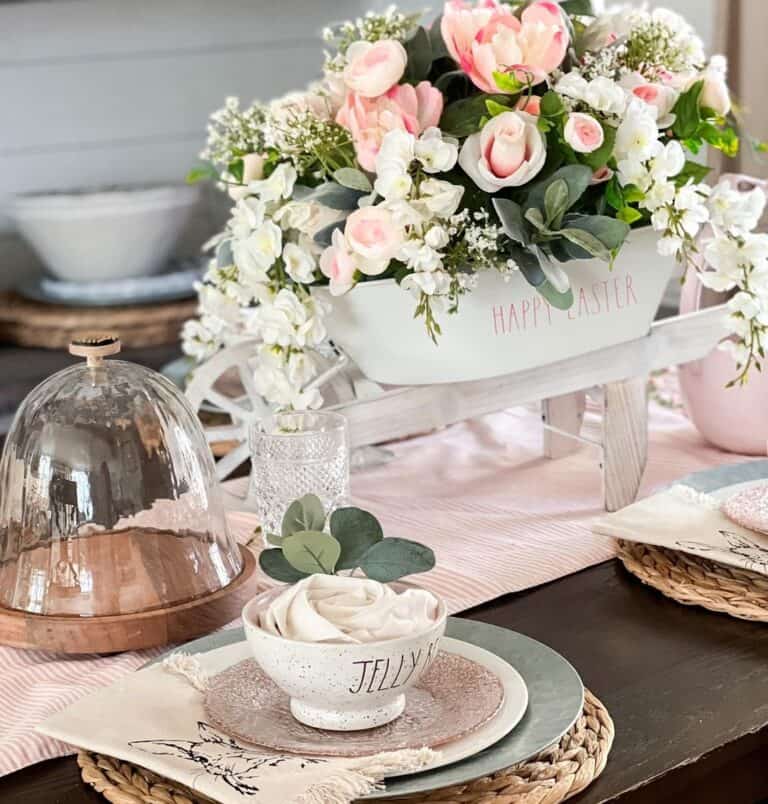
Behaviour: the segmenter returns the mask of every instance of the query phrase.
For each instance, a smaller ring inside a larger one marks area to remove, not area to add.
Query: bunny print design
[[[726,543],[718,546],[694,541],[677,541],[677,545],[684,550],[688,550],[698,553],[704,553],[719,549],[726,551],[741,559],[746,569],[768,574],[768,549],[744,537],[726,530],[720,530],[719,533]]]
[[[311,764],[321,764],[325,760],[276,755],[268,755],[243,747],[226,735],[219,732],[207,723],[197,722],[199,740],[143,740],[129,743],[133,748],[157,756],[172,756],[181,758],[196,764],[207,774],[220,778],[228,785],[242,795],[252,795],[259,792],[258,781],[261,769],[265,767],[275,767],[288,762],[298,763],[301,769]]]

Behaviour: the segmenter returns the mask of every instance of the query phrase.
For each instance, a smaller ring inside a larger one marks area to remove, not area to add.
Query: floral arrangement
[[[341,571],[361,570],[368,578],[384,583],[394,581],[407,575],[430,571],[435,565],[434,551],[424,545],[402,538],[384,538],[380,523],[370,512],[354,507],[337,508],[327,517],[322,502],[316,495],[308,494],[293,502],[287,509],[282,522],[280,534],[267,534],[268,541],[275,547],[261,551],[259,558],[260,568],[269,576],[279,581],[293,583],[314,574],[334,575]]]
[[[567,262],[598,257],[611,267],[631,227],[653,226],[661,254],[676,256],[686,265],[704,257],[710,268],[701,277],[710,288],[732,292],[728,320],[733,336],[726,342],[738,360],[738,382],[762,359],[768,316],[768,236],[753,233],[766,201],[761,189],[746,193],[725,185],[713,192],[703,181],[709,169],[693,159],[706,144],[732,156],[740,146],[721,55],[706,60],[700,40],[686,21],[669,10],[620,9],[595,16],[588,0],[529,0],[522,2],[448,0],[441,16],[425,28],[419,17],[391,9],[325,30],[324,79],[305,91],[243,109],[233,97],[212,116],[203,157],[208,164],[190,177],[215,176],[235,202],[225,230],[209,243],[215,254],[200,289],[200,315],[183,329],[184,350],[200,361],[241,338],[257,338],[260,346],[254,380],[257,391],[274,406],[302,408],[322,404],[318,391],[306,388],[319,369],[313,353],[324,342],[327,307],[310,292],[313,285],[328,284],[334,296],[372,279],[391,278],[415,297],[415,309],[433,340],[439,338],[442,313],[453,313],[484,271],[518,272],[552,305],[565,310],[573,303]]]

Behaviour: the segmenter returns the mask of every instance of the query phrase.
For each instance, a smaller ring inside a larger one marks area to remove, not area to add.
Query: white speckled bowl
[[[251,600],[243,609],[242,616],[246,635],[253,655],[266,674],[291,697],[291,712],[297,720],[312,727],[340,731],[360,730],[383,725],[397,718],[404,711],[406,690],[417,682],[437,654],[439,642],[445,631],[447,614],[445,603],[438,596],[439,608],[438,619],[429,629],[413,635],[390,640],[360,644],[311,643],[289,640],[263,630],[259,625],[259,613],[278,595],[283,592],[282,588],[264,593]]]

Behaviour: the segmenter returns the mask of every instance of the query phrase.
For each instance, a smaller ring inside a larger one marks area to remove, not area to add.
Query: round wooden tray
[[[525,762],[466,784],[415,796],[384,801],[379,804],[395,804],[399,802],[430,804],[557,804],[578,794],[591,784],[604,770],[614,738],[614,725],[604,705],[589,690],[585,690],[583,713],[559,742]],[[210,800],[141,768],[109,757],[81,751],[77,758],[83,780],[113,804],[202,804]]]
[[[101,617],[91,617],[36,615],[0,607],[0,643],[18,648],[50,650],[67,654],[110,653],[141,649],[190,640],[208,633],[237,618],[246,602],[260,591],[260,582],[253,553],[242,545],[243,569],[239,576],[225,587],[215,592],[175,606],[132,614]]]
[[[1,293],[0,298],[0,340],[22,346],[55,349],[66,349],[75,333],[85,330],[107,330],[116,332],[125,348],[140,348],[177,343],[184,322],[196,314],[197,299],[157,304],[115,307],[74,307],[34,302],[13,293]]]

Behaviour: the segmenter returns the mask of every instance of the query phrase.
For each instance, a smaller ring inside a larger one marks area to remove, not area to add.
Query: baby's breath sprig
[[[263,128],[267,114],[266,107],[256,101],[245,109],[240,109],[240,100],[236,97],[228,97],[223,107],[211,114],[207,128],[208,135],[205,148],[200,153],[201,159],[211,163],[221,170],[227,170],[232,163],[246,155],[263,151],[265,146]]]
[[[343,57],[349,47],[353,42],[361,40],[372,42],[388,39],[405,40],[417,25],[422,16],[422,12],[406,14],[400,11],[393,4],[382,13],[368,12],[362,17],[325,28],[322,33],[323,39],[336,53],[326,53],[325,69],[336,73],[344,68],[345,61]]]

